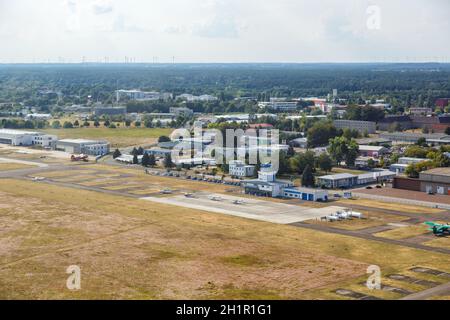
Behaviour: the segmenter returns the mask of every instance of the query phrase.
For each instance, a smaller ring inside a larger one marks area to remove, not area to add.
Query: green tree
[[[156,160],[154,155],[152,154],[149,155],[148,165],[152,167],[154,167],[156,164]]]
[[[87,121],[84,121],[83,126],[85,127],[89,127],[90,125],[89,121],[85,120]]]
[[[315,181],[311,166],[309,165],[307,165],[304,170],[302,176],[301,182],[303,187],[314,187],[315,183]]]
[[[63,127],[63,128],[68,129],[69,129],[73,128],[73,124],[71,122],[68,121],[64,122]]]
[[[323,153],[319,155],[317,159],[317,164],[320,169],[326,172],[326,173],[331,171],[333,167],[333,162],[330,156],[326,153]]]
[[[328,150],[329,153],[332,158],[338,166],[339,166],[341,162],[345,159],[345,156],[348,151],[348,149],[347,140],[343,137],[334,137],[336,138],[330,140],[330,144]]]
[[[115,159],[121,156],[122,155],[119,149],[116,149],[113,154],[113,159]]]
[[[299,174],[303,174],[303,172],[307,166],[311,166],[309,167],[314,169],[316,161],[315,155],[313,151],[305,151],[307,152],[296,154],[294,157],[290,158],[290,167],[291,171],[296,173]]]
[[[95,125],[93,126],[97,128],[101,125],[100,124],[98,120],[95,120],[93,125]]]
[[[171,140],[169,137],[165,136],[160,136],[158,139],[158,143],[166,142],[170,142]]]
[[[52,128],[55,129],[59,129],[61,128],[61,124],[60,121],[56,120],[57,121],[53,121],[52,124]]]
[[[104,127],[109,127],[110,125],[111,124],[109,120],[105,120],[104,123]]]
[[[448,135],[450,135],[450,126],[448,126],[445,130],[445,134]]]
[[[133,164],[138,164],[139,163],[137,154],[134,154],[133,159]]]
[[[420,173],[416,165],[417,164],[411,164],[406,168],[405,173],[406,175],[411,178],[419,178],[419,173]]]
[[[150,161],[148,153],[144,153],[142,159],[142,166],[147,167],[149,166],[149,159]]]
[[[74,127],[79,127],[79,125],[80,125],[78,120],[75,120],[75,122],[73,124]]]
[[[172,158],[170,153],[169,153],[165,155],[163,162],[164,167],[168,169],[172,168],[173,166]]]
[[[330,122],[321,121],[316,123],[307,131],[308,145],[309,148],[315,147],[324,146],[328,144],[329,140],[337,136],[339,131],[334,127],[332,123]]]
[[[345,157],[346,165],[351,167],[355,165],[355,161],[358,156],[359,152],[359,146],[356,142],[355,140],[351,140],[347,142],[347,152],[345,155]]]

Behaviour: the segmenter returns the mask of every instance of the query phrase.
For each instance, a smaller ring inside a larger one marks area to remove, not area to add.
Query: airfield
[[[322,204],[288,200],[257,198],[245,195],[236,187],[145,174],[141,167],[114,166],[107,163],[72,163],[63,155],[44,151],[24,153],[16,148],[0,148],[0,281],[0,298],[7,299],[259,299],[410,299],[416,297],[423,299],[445,299],[450,297],[450,238],[435,238],[422,223],[428,220],[447,222],[450,212],[443,210],[364,199],[340,200]],[[342,208],[349,208],[363,213],[366,218],[334,222],[321,221],[320,217]],[[72,292],[66,288],[66,267],[79,264],[82,271],[82,290]],[[365,285],[368,276],[365,271],[369,265],[379,265],[382,272],[382,290],[369,290]]]
[[[339,210],[343,210],[343,207],[332,206],[321,208],[314,208],[302,207],[286,204],[246,198],[226,195],[202,192],[188,197],[183,195],[179,195],[164,197],[150,197],[142,198],[143,200],[182,207],[218,213],[256,220],[282,224],[287,224],[314,219],[319,219],[324,216],[332,214]]]

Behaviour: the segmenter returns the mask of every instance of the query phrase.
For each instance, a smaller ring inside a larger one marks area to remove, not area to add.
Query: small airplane
[[[166,189],[165,190],[161,190],[160,193],[161,194],[171,194],[174,192],[172,190]]]
[[[223,199],[219,197],[213,196],[209,197],[210,200],[215,201],[222,201]]]
[[[193,198],[194,196],[194,194],[190,193],[186,193],[183,195],[187,198]]]
[[[425,222],[425,224],[432,228],[428,229],[429,231],[433,231],[433,234],[437,236],[439,236],[450,235],[450,225],[448,224],[441,224],[433,222]]]
[[[233,204],[238,205],[243,205],[245,202],[241,200],[235,200],[234,199]]]
[[[88,162],[88,155],[82,154],[78,154],[80,155],[71,155],[71,161],[75,162],[78,161]]]
[[[45,177],[33,177],[33,181],[41,181],[45,180]]]

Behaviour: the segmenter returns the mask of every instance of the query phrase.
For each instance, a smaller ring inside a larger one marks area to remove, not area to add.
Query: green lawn
[[[77,138],[90,139],[101,139],[109,141],[112,145],[112,147],[119,147],[154,144],[159,136],[165,135],[169,136],[173,129],[167,128],[119,128],[113,129],[102,127],[97,128],[93,127],[88,128],[58,129],[46,129],[42,131],[48,132],[46,133],[57,135],[59,139]]]

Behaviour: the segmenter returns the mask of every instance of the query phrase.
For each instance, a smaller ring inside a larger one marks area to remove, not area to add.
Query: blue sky
[[[176,62],[304,62],[433,61],[450,62],[450,3],[446,0],[272,0],[41,0],[0,0],[0,62],[31,62],[52,61],[79,62],[84,55],[88,61],[99,61],[109,56],[109,61],[124,61],[126,55],[140,61],[150,62],[157,56],[159,62],[170,62],[174,56]]]

